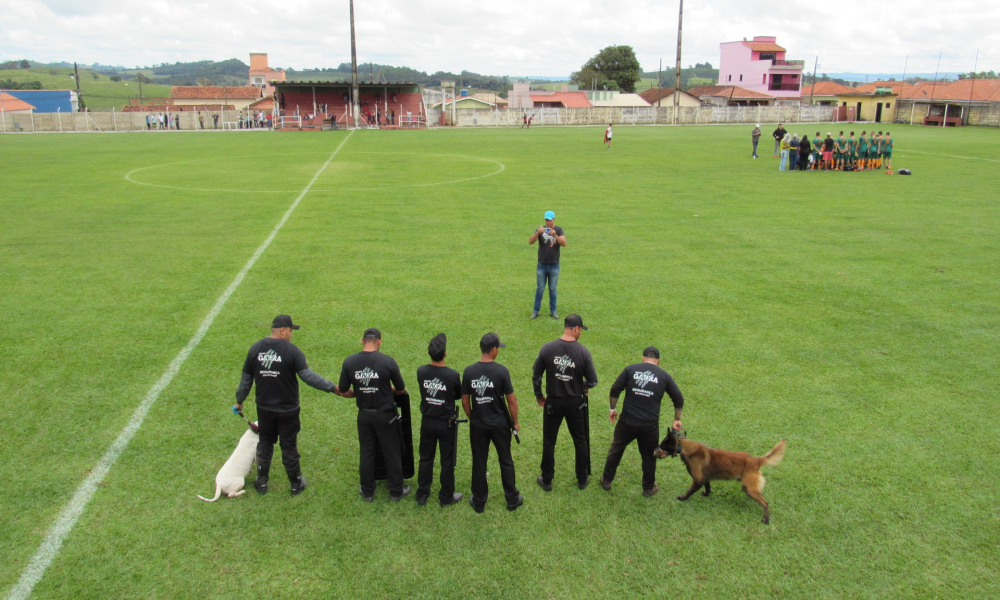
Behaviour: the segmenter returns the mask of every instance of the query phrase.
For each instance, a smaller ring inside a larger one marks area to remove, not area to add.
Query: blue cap
[[[555,218],[555,213],[552,211],[546,211],[543,217],[547,220],[554,220]]]

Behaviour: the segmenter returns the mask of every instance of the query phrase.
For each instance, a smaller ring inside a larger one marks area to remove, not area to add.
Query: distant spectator
[[[779,167],[779,171],[787,171],[788,158],[790,147],[790,141],[791,137],[789,133],[785,133],[782,139],[779,143],[780,162]]]
[[[752,158],[754,159],[758,158],[757,149],[760,137],[762,133],[760,127],[759,122],[752,131],[751,135],[752,137],[752,147],[753,145]]]
[[[807,170],[809,162],[809,158],[811,151],[811,144],[808,138],[808,134],[804,134],[800,139],[799,144],[799,156],[798,169],[803,171]]]
[[[205,126],[204,122],[204,118],[203,114],[199,112],[198,115],[198,119],[200,127],[200,129],[204,130]]]
[[[145,118],[146,120],[147,130],[151,130],[152,126],[152,116],[147,113],[146,117]]]
[[[773,158],[777,158],[779,152],[781,141],[783,140],[787,133],[783,126],[779,123],[776,129],[772,134],[772,136],[775,140],[774,154]]]
[[[218,129],[219,114],[214,112],[212,116],[213,120],[214,128]]]
[[[528,118],[525,110],[522,116],[522,124],[521,128],[524,128],[528,126]]]
[[[799,148],[800,142],[797,134],[793,134],[789,144],[789,170],[793,171],[797,170],[799,155]]]

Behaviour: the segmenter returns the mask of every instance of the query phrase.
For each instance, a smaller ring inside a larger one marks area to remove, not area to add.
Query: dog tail
[[[221,485],[217,483],[216,490],[214,498],[210,499],[204,497],[200,495],[197,496],[202,500],[209,502],[214,502],[220,498],[221,492]]]
[[[783,458],[786,445],[785,440],[782,439],[766,454],[761,458],[761,466],[773,466],[779,464]]]

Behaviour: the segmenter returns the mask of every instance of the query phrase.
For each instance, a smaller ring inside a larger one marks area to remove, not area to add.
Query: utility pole
[[[815,86],[817,81],[818,57],[818,55],[815,60],[814,65],[813,83],[810,95],[810,99],[809,103],[811,107],[814,104],[813,99],[815,90]]]
[[[352,71],[352,114],[354,122],[354,127],[358,126],[360,113],[359,102],[359,91],[357,65],[355,29],[354,6],[353,0],[350,0],[350,15],[351,37]]]
[[[682,28],[683,0],[680,0],[679,5],[678,30],[677,43],[676,65],[675,72],[675,85],[673,101],[673,124],[678,124],[679,100],[679,92],[681,77],[681,61],[682,39]]]
[[[661,73],[662,69],[662,56],[659,62],[657,82],[658,95],[657,100],[657,107],[659,108],[661,105],[661,89],[662,77]]]
[[[82,97],[80,83],[80,78],[77,63],[74,63],[74,69],[76,84],[76,89],[78,97],[78,109],[85,109],[85,105]]]

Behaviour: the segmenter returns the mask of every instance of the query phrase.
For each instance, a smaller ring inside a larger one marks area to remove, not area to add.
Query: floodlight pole
[[[679,1],[678,31],[675,76],[675,84],[673,102],[673,124],[677,125],[679,121],[678,119],[679,105],[679,91],[681,75],[681,60],[682,38],[682,28],[683,0]]]
[[[815,91],[816,80],[818,65],[818,55],[815,60],[814,65],[813,82],[810,95],[809,105],[812,106],[814,105],[813,99]]]
[[[360,115],[359,98],[359,90],[357,65],[355,29],[354,4],[353,0],[350,0],[350,16],[351,38],[352,72],[352,114],[354,122],[354,126],[358,127]]]

